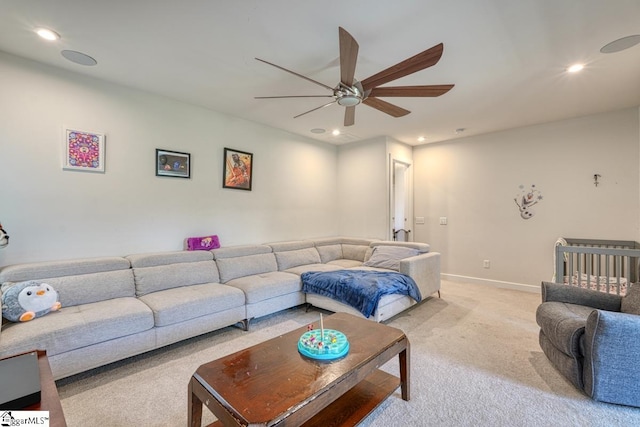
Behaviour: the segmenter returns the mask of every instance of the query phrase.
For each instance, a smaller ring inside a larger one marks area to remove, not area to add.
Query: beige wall
[[[218,234],[223,245],[267,242],[338,234],[335,206],[337,202],[337,147],[150,94],[103,82],[0,53],[0,181],[2,185],[0,204],[0,221],[11,235],[11,244],[0,252],[0,265],[31,261],[174,250],[182,250],[185,237]],[[102,174],[62,171],[62,129],[64,125],[106,132],[106,172]],[[222,167],[224,146],[254,153],[253,192],[222,189]],[[189,152],[192,157],[192,179],[155,177],[155,148]]]
[[[389,165],[392,158],[414,163],[414,216],[425,217],[425,225],[414,225],[414,240],[428,243],[442,254],[442,270],[445,276],[501,285],[537,289],[539,282],[553,276],[552,247],[558,236],[640,240],[640,111],[636,108],[411,148],[385,137],[337,147],[197,107],[71,73],[0,53],[0,142],[1,222],[11,234],[11,246],[0,251],[0,265],[31,261],[182,249],[184,237],[218,233],[223,245],[251,243],[335,235],[389,238]],[[62,125],[105,131],[107,138],[106,174],[62,171]],[[222,189],[222,157],[224,146],[254,153],[255,163],[253,192]],[[155,148],[191,152],[193,165],[191,180],[155,177],[154,167]],[[520,185],[536,184],[543,196],[532,219],[522,220],[514,200]],[[593,173],[601,174],[600,187],[593,186]],[[448,226],[437,225],[440,216],[448,217]],[[491,269],[482,268],[484,259],[491,260]]]
[[[416,225],[416,240],[429,242],[434,250],[442,253],[442,271],[447,277],[470,279],[506,286],[538,288],[541,280],[550,280],[553,274],[553,246],[558,237],[639,240],[640,185],[639,166],[640,129],[637,108],[550,123],[436,144],[429,144],[414,148],[415,182],[415,216],[425,216],[425,225]],[[529,219],[522,219],[514,198],[518,194],[520,184],[528,188],[534,183],[544,198],[534,207],[535,215]],[[600,174],[600,186],[594,186],[593,174]],[[439,225],[439,217],[448,217],[448,226]],[[483,268],[483,260],[491,260],[491,269]]]
[[[388,204],[386,138],[382,137],[376,139],[339,146],[338,153],[338,180],[339,184],[337,212],[338,212],[340,235],[355,236],[383,239],[386,237]]]

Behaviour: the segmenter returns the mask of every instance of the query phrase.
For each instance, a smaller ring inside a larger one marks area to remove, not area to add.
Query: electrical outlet
[[[483,262],[483,266],[485,269],[489,269],[490,267],[490,260],[484,260]]]
[[[448,221],[447,217],[440,217],[439,222],[440,225],[447,225]]]

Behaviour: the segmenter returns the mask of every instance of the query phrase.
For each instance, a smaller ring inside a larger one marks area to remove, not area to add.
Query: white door
[[[396,160],[392,160],[391,204],[391,211],[390,215],[391,221],[391,239],[401,241],[413,241],[411,229],[411,225],[413,221],[411,205],[411,194],[412,196],[411,181],[410,164]]]

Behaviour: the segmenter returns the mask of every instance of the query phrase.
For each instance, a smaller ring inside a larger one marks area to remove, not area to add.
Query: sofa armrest
[[[583,377],[585,392],[595,400],[625,405],[640,406],[640,366],[637,362],[637,357],[640,352],[640,315],[599,310],[594,310],[588,317],[585,329],[585,348]]]
[[[420,290],[423,298],[427,297],[435,292],[439,291],[441,285],[440,278],[441,274],[440,253],[436,252],[430,252],[407,258],[400,261],[400,265],[399,272],[409,276],[414,279]]]
[[[617,312],[620,311],[621,298],[620,296],[572,286],[547,282],[542,282],[541,287],[542,302],[554,301],[586,306],[598,309]]]

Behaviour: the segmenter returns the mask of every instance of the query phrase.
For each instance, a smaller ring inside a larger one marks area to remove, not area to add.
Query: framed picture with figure
[[[184,178],[190,178],[191,172],[191,161],[189,153],[179,152],[160,149],[156,149],[156,176],[162,176]]]
[[[223,188],[227,188],[251,191],[252,187],[253,163],[253,155],[254,154],[224,147],[223,181]]]

